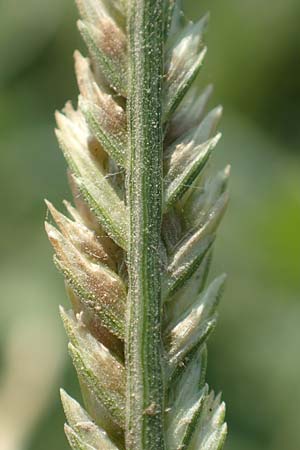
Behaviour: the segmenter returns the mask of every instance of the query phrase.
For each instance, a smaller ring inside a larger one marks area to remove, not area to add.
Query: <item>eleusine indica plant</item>
[[[57,137],[69,166],[69,178],[76,208],[65,202],[68,218],[48,203],[48,207],[58,228],[46,223],[48,235],[55,251],[55,263],[64,276],[73,311],[60,311],[70,341],[69,350],[80,381],[85,410],[62,390],[62,400],[68,423],[64,429],[73,450],[220,450],[226,437],[225,406],[205,383],[207,354],[206,343],[216,324],[216,309],[224,283],[224,275],[206,284],[216,230],[227,205],[228,168],[213,176],[204,170],[220,137],[215,131],[222,111],[219,107],[206,114],[205,110],[211,91],[210,86],[201,93],[192,84],[199,72],[206,52],[203,40],[207,16],[196,23],[186,21],[177,0],[77,0],[81,19],[77,24],[89,50],[89,59],[75,52],[75,65],[80,94],[77,109],[68,102],[62,113],[57,113]]]

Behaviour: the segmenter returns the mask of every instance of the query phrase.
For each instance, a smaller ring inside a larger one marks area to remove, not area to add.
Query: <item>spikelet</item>
[[[66,216],[46,202],[57,228],[46,222],[46,230],[55,252],[55,263],[64,276],[73,311],[61,310],[62,319],[70,341],[69,350],[80,381],[86,411],[62,390],[62,400],[68,423],[64,431],[73,450],[125,450],[126,406],[126,365],[124,355],[126,348],[126,303],[128,299],[128,226],[130,219],[126,200],[128,187],[125,182],[129,159],[127,122],[128,58],[126,27],[127,0],[77,0],[81,19],[77,24],[89,50],[88,59],[75,51],[75,69],[80,93],[77,109],[68,102],[62,113],[56,113],[58,141],[68,163],[70,184],[76,208],[65,202]],[[226,437],[225,406],[205,384],[207,341],[216,324],[218,304],[225,280],[223,275],[206,286],[214,239],[228,201],[227,190],[229,167],[215,175],[205,176],[205,170],[220,136],[216,131],[222,111],[219,107],[206,114],[206,107],[213,88],[209,85],[201,94],[192,84],[200,71],[206,51],[203,38],[208,16],[195,23],[185,21],[178,0],[165,0],[165,70],[163,82],[164,172],[163,195],[163,222],[161,234],[161,249],[163,318],[162,329],[164,380],[164,436],[167,450],[220,450]],[[152,415],[151,405],[145,413]]]

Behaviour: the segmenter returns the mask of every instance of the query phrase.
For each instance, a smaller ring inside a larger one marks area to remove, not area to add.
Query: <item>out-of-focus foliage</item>
[[[224,136],[217,150],[218,168],[228,161],[232,162],[231,204],[217,243],[215,258],[215,273],[225,271],[230,275],[221,309],[219,326],[210,344],[209,363],[209,383],[222,390],[228,407],[229,436],[226,448],[233,450],[294,450],[300,447],[299,427],[300,377],[299,345],[300,339],[300,126],[300,42],[299,29],[300,5],[298,0],[279,0],[275,2],[225,0],[186,0],[186,10],[189,16],[197,19],[206,10],[211,10],[211,22],[207,38],[209,49],[205,68],[198,81],[203,85],[212,81],[215,85],[215,99],[226,107],[222,125]],[[75,98],[76,88],[72,65],[74,48],[82,47],[75,28],[76,12],[71,0],[38,1],[4,0],[0,6],[0,136],[1,158],[0,171],[1,233],[0,398],[7,395],[7,371],[14,367],[21,381],[15,385],[35,398],[31,384],[26,382],[26,374],[30,374],[33,349],[36,355],[36,372],[45,377],[45,368],[52,368],[44,379],[48,390],[39,403],[21,398],[32,417],[18,450],[47,450],[68,448],[63,432],[63,416],[59,402],[58,386],[62,384],[74,397],[78,396],[67,356],[63,368],[60,362],[66,347],[58,313],[58,303],[65,303],[61,280],[52,265],[50,248],[44,235],[43,224],[46,209],[42,201],[46,195],[57,207],[62,196],[69,197],[64,172],[64,164],[53,135],[53,110],[62,106],[66,98]],[[17,427],[21,407],[16,402],[16,409],[5,410],[8,423]],[[38,330],[30,333],[23,323],[32,323],[31,330]],[[1,401],[0,414],[2,418],[4,405]],[[40,380],[38,384],[44,393],[43,384]]]

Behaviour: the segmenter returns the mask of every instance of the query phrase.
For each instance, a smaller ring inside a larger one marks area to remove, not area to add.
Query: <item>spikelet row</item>
[[[126,369],[124,361],[125,315],[128,286],[126,253],[128,246],[128,216],[125,179],[128,162],[126,101],[127,91],[127,71],[126,0],[76,0],[81,17],[78,27],[89,50],[89,59],[75,51],[75,67],[80,93],[77,109],[68,103],[62,113],[57,113],[57,137],[69,167],[69,178],[76,208],[65,202],[68,216],[59,212],[48,202],[48,208],[57,227],[46,223],[47,233],[55,251],[55,263],[64,276],[73,310],[68,312],[61,308],[61,315],[70,341],[69,350],[82,388],[85,410],[63,391],[62,399],[68,423],[64,429],[73,450],[121,450],[126,448],[124,435],[126,419]],[[165,135],[163,217],[162,237],[163,319],[162,336],[164,348],[165,397],[165,437],[167,450],[220,450],[227,432],[224,422],[225,406],[205,385],[206,343],[216,324],[216,310],[224,283],[224,276],[219,277],[206,287],[206,283],[216,231],[227,205],[228,167],[213,177],[206,175],[204,170],[220,137],[216,130],[222,109],[216,108],[207,114],[205,110],[212,90],[210,86],[201,93],[192,84],[199,72],[206,52],[203,40],[207,16],[196,23],[186,21],[176,0],[165,0],[165,74],[163,84],[163,122]]]

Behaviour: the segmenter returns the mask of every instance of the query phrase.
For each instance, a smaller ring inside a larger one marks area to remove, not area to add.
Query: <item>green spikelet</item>
[[[63,391],[62,400],[68,423],[65,432],[71,447],[78,450],[221,450],[226,436],[225,405],[206,385],[207,341],[216,324],[218,303],[224,286],[224,275],[206,284],[217,229],[227,206],[229,167],[214,176],[208,176],[206,168],[220,136],[216,131],[222,108],[204,112],[212,90],[211,85],[200,94],[193,83],[201,68],[206,51],[202,38],[208,21],[207,16],[195,23],[186,21],[177,0],[77,0],[81,19],[77,24],[89,51],[88,59],[75,51],[75,67],[80,93],[77,108],[68,103],[62,112],[56,114],[58,140],[69,167],[69,179],[75,207],[65,201],[66,216],[46,202],[56,227],[46,222],[46,230],[55,251],[55,264],[64,276],[72,308],[69,312],[61,308],[61,316],[70,341],[69,350],[80,382],[85,410]]]

